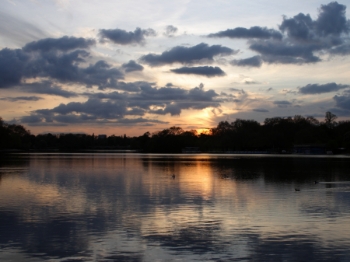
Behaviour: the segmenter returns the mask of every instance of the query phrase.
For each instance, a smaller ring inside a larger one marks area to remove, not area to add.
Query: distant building
[[[102,140],[103,139],[107,139],[107,135],[105,134],[99,134],[97,137],[97,138]]]

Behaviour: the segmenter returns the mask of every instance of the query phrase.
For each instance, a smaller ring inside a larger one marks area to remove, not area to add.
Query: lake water
[[[0,165],[0,261],[350,261],[350,157],[314,157],[226,155],[153,155],[131,154],[100,154],[26,154],[7,157],[1,156]]]

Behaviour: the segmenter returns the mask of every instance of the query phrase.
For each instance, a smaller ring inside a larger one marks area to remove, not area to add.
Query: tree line
[[[98,136],[85,134],[45,134],[33,135],[23,125],[7,124],[0,117],[0,150],[7,150],[12,149],[37,151],[46,150],[73,151],[81,150],[112,149],[129,149],[149,153],[179,153],[186,147],[196,148],[202,152],[249,151],[263,151],[276,153],[285,152],[292,152],[294,145],[318,145],[333,151],[341,150],[350,154],[350,121],[336,121],[337,116],[330,112],[326,112],[324,121],[319,121],[313,117],[305,117],[298,115],[291,117],[280,117],[266,118],[262,124],[254,120],[237,119],[233,122],[223,121],[214,128],[209,129],[208,132],[198,134],[196,130],[185,131],[180,127],[175,126],[153,133],[147,132],[140,136],[133,137],[112,135],[102,138]]]

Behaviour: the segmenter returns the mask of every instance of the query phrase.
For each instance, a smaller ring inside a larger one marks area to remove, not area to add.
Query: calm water
[[[350,158],[333,157],[327,158],[209,155],[172,155],[104,154],[33,154],[13,156],[9,158],[1,157],[0,164],[0,261],[303,261],[350,261]]]

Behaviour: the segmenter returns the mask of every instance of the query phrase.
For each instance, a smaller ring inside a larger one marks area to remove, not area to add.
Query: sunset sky
[[[262,123],[268,117],[284,117],[297,115],[312,116],[322,120],[327,110],[338,116],[338,120],[350,120],[350,22],[347,2],[266,0],[239,1],[235,0],[203,1],[185,0],[171,1],[149,0],[120,1],[104,0],[1,0],[0,21],[0,116],[5,122],[22,124],[34,134],[71,132],[134,136],[157,131],[173,126],[179,126],[186,130],[215,127],[220,121],[232,122],[237,118],[257,120]]]

